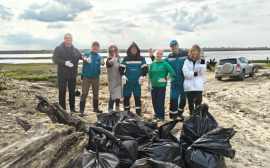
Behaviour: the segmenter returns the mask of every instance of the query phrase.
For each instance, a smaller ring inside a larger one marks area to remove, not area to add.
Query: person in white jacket
[[[190,50],[188,59],[185,60],[182,70],[185,78],[184,83],[184,91],[187,92],[188,103],[189,105],[190,115],[194,110],[194,103],[196,108],[199,105],[201,105],[202,99],[202,92],[204,91],[205,85],[205,76],[206,68],[205,57],[199,46],[196,44],[192,46]]]

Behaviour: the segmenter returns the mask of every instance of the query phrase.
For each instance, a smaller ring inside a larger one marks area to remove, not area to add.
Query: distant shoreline
[[[0,55],[3,54],[53,54],[54,51],[52,50],[18,50],[16,51],[0,51]],[[261,48],[255,49],[257,48],[252,48],[230,49],[223,49],[219,48],[215,49],[216,48],[210,49],[206,48],[205,50],[203,47],[203,51],[211,52],[211,51],[215,52],[216,51],[253,51],[266,50],[270,50],[270,48]],[[89,52],[92,50],[88,49],[87,49],[78,50],[82,53]],[[106,49],[102,49],[98,52],[101,53],[107,53],[107,51]],[[120,49],[119,53],[126,53],[126,50]],[[148,49],[142,49],[139,51],[144,52],[148,52]],[[164,49],[164,52],[171,52],[171,50],[169,49]],[[183,50],[187,51],[190,49],[184,49]],[[153,49],[154,51],[157,49]]]

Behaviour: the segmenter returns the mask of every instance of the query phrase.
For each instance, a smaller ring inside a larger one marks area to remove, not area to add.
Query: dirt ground
[[[270,116],[269,112],[270,88],[270,81],[268,77],[262,77],[261,74],[270,71],[269,69],[263,69],[253,77],[246,76],[246,81],[240,81],[233,79],[224,79],[221,81],[215,80],[213,72],[207,72],[206,77],[206,88],[203,94],[203,103],[208,103],[210,113],[215,117],[220,127],[233,127],[237,132],[235,136],[231,139],[231,143],[237,154],[233,160],[226,158],[227,168],[258,168],[269,167],[270,163],[269,157],[270,155]],[[11,80],[16,89],[12,90],[5,90],[0,92],[0,149],[12,143],[22,135],[24,131],[17,123],[15,119],[17,116],[28,121],[33,124],[37,122],[45,122],[50,123],[49,118],[35,109],[38,102],[35,98],[37,94],[45,96],[52,102],[58,102],[58,89],[54,87],[46,87],[46,83],[42,82],[37,83],[33,83],[25,81]],[[145,80],[142,89],[142,111],[144,120],[152,121],[152,117],[154,113],[152,106],[150,93],[147,90],[147,81]],[[104,112],[108,112],[108,105],[109,95],[107,83],[106,69],[102,69],[101,82],[99,99],[100,107]],[[96,122],[96,115],[93,111],[92,104],[92,93],[91,89],[87,101],[86,109],[84,118],[94,123]],[[161,125],[169,120],[169,83],[167,88],[165,108],[166,112],[165,121],[158,124]],[[180,122],[173,131],[175,135],[180,135],[182,125]],[[76,96],[76,107],[78,111],[80,98]],[[187,118],[189,114],[188,106],[186,106],[184,114]],[[134,99],[131,99],[132,111],[135,111],[134,104]],[[80,80],[77,84],[78,91],[81,91]],[[67,105],[68,103],[68,93],[67,95]]]

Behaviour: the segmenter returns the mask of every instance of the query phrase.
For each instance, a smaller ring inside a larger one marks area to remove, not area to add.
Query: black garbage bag
[[[174,120],[166,123],[162,125],[158,128],[158,138],[161,139],[168,139],[174,141],[172,142],[176,142],[179,143],[178,139],[173,135],[172,135],[171,131],[175,126],[177,123],[182,122],[183,122],[183,119],[176,119],[178,120]]]
[[[113,112],[101,114],[97,115],[97,117],[98,121],[96,122],[95,126],[104,128],[105,129],[109,131],[112,131],[113,126],[117,123],[120,118],[118,113],[114,111],[111,111]]]
[[[210,114],[208,110],[209,110],[209,106],[205,103],[204,104],[197,107],[195,109],[191,114],[192,115],[198,115],[202,117],[207,118],[217,125],[218,127],[218,125],[214,117]]]
[[[182,168],[172,163],[168,162],[158,161],[151,158],[142,158],[144,159],[140,159],[135,162],[131,167],[132,168]]]
[[[128,136],[122,135],[117,135],[102,128],[98,127],[90,127],[89,130],[89,139],[87,147],[87,150],[91,150],[93,151],[97,149],[92,141],[92,140],[94,136],[103,134],[107,137],[102,147],[98,150],[101,152],[106,152],[111,153],[118,157],[120,161],[121,168],[129,168],[138,158],[138,142],[133,138]]]
[[[210,131],[194,142],[187,150],[185,154],[185,164],[187,168],[194,168],[192,167],[201,168],[226,168],[225,160],[223,156],[231,158],[231,159],[234,158],[236,150],[232,149],[231,145],[229,141],[235,134],[235,132],[233,128],[225,128],[217,127],[217,128]]]
[[[137,115],[130,111],[129,110],[126,114],[125,118],[122,118],[122,121],[128,119],[133,119],[139,122],[138,125],[139,125],[143,126],[144,124],[144,127],[148,133],[152,133],[157,134],[157,131],[158,127],[156,122],[150,122],[142,121]]]
[[[84,152],[82,152],[78,154],[73,158],[72,158],[69,164],[66,168],[83,168],[82,162],[83,158],[83,156]]]
[[[218,125],[216,121],[212,115],[208,112],[208,108],[209,108],[207,104],[202,104],[204,105],[199,106],[192,112],[191,116],[186,119],[183,123],[183,127],[181,133],[180,139],[180,143],[182,147],[184,154],[183,154],[185,157],[185,152],[187,148],[188,147],[195,141],[201,137],[203,135],[211,130],[216,128]]]
[[[166,139],[154,139],[152,143],[148,146],[141,150],[139,150],[139,158],[147,158],[149,157],[154,159],[155,160],[166,162],[170,162],[182,168],[184,168],[184,162],[182,158],[182,150],[180,144]]]
[[[130,136],[134,138],[138,141],[139,145],[143,143],[147,140],[149,140],[154,136],[156,136],[153,134],[148,132],[146,127],[145,126],[142,122],[135,119],[127,119],[123,118],[123,120],[118,122],[113,128],[113,132],[117,135],[123,135]]]
[[[105,153],[98,151],[102,148],[103,144],[106,140],[106,136],[105,135],[99,136],[101,135],[98,135],[94,136],[92,141],[96,146],[96,152],[85,150],[84,151],[83,160],[82,162],[83,168],[120,168],[120,159],[116,156],[112,154],[108,153]]]

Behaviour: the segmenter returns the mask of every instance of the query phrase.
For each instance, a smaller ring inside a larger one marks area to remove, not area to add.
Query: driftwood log
[[[72,115],[68,113],[57,104],[50,103],[48,99],[44,97],[40,96],[36,96],[40,101],[37,106],[37,110],[41,112],[46,113],[51,120],[53,124],[42,123],[30,124],[26,121],[16,117],[17,122],[24,128],[26,132],[14,143],[0,150],[0,168],[31,168],[33,167],[38,168],[65,168],[69,164],[70,160],[78,154],[83,151],[86,146],[88,142],[88,129],[91,123],[84,120],[80,117],[76,115]]]

